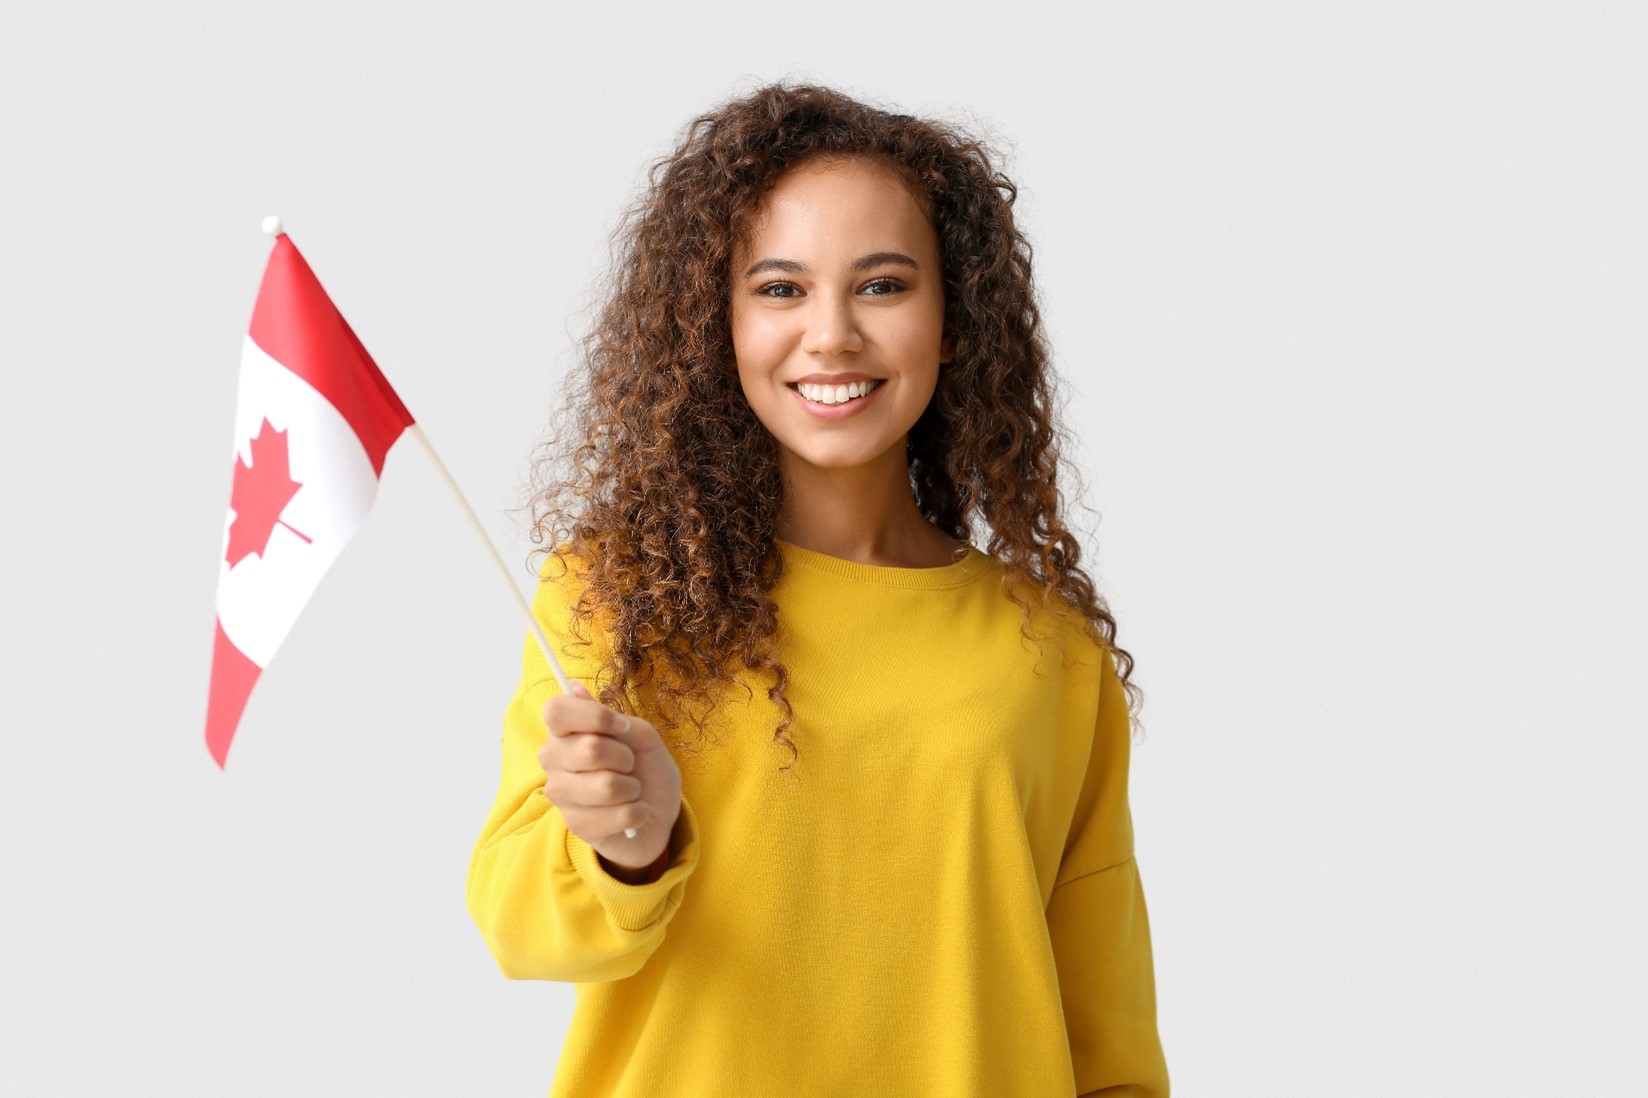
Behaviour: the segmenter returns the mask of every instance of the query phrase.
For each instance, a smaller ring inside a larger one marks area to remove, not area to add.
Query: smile
[[[844,404],[850,401],[860,399],[883,384],[880,380],[833,385],[793,383],[789,387],[809,402],[828,406]]]

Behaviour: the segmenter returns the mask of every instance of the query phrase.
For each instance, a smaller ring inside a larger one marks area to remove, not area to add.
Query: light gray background
[[[496,786],[500,714],[516,678],[522,625],[421,453],[406,439],[390,454],[377,503],[254,692],[225,774],[211,764],[201,735],[239,350],[268,247],[258,221],[277,212],[516,562],[529,546],[505,509],[515,501],[615,220],[647,165],[698,110],[768,78],[803,77],[977,126],[1008,148],[1096,520],[1094,564],[1148,697],[1133,767],[1133,810],[1155,941],[1161,1028],[1177,1095],[1627,1094],[1643,1086],[1645,763],[1648,194],[1648,20],[1640,3],[714,5],[15,5],[0,24],[0,443],[5,477],[0,792],[0,1090],[8,1094],[543,1094],[572,1007],[572,987],[500,977],[462,903],[466,860]]]

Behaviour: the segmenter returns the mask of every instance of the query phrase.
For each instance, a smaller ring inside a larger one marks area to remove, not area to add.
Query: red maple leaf
[[[265,417],[256,436],[250,440],[252,464],[248,465],[237,457],[230,506],[235,516],[230,528],[226,558],[231,568],[251,554],[263,555],[275,525],[285,525],[307,543],[313,540],[281,521],[279,516],[302,485],[290,479],[287,431],[276,431]]]

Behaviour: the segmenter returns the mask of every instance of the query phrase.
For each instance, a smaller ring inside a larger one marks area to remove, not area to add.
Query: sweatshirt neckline
[[[774,542],[786,563],[794,564],[810,571],[825,573],[836,577],[877,586],[910,589],[944,589],[962,586],[975,580],[986,573],[991,558],[971,545],[967,546],[967,555],[959,560],[943,566],[913,568],[865,564],[798,546],[775,537]]]

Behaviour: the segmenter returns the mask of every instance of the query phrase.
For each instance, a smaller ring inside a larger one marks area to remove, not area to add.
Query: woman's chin
[[[781,441],[780,448],[786,463],[820,472],[843,472],[878,469],[885,463],[904,464],[904,441],[901,437],[890,445],[866,445],[862,442],[855,443],[845,439],[837,440],[835,445],[826,444],[824,440],[808,440],[800,447],[793,447]]]

